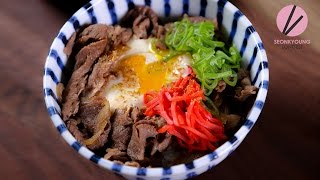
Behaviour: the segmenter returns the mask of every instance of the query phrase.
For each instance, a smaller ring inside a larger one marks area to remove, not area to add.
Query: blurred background
[[[230,1],[237,6],[248,18],[252,23],[261,37],[267,52],[270,71],[270,83],[268,97],[262,113],[257,123],[241,145],[223,162],[208,172],[194,179],[320,179],[319,167],[320,137],[319,131],[320,127],[320,58],[320,25],[319,21],[320,13],[320,4],[318,0],[283,0],[273,1],[257,0],[253,1],[237,0]],[[62,139],[52,123],[46,111],[43,98],[42,81],[44,63],[51,43],[61,27],[73,13],[88,0],[1,0],[0,13],[0,85],[0,169],[1,179],[119,179],[121,178],[97,166],[79,155]],[[302,7],[308,15],[309,23],[305,32],[298,36],[293,38],[284,35],[277,29],[276,22],[277,13],[285,6],[291,4],[295,4]],[[274,44],[274,39],[298,39],[311,40],[311,44],[305,45],[300,49],[284,49],[280,46]]]
[[[90,1],[88,0],[44,0],[42,1],[46,1],[50,4],[54,6],[62,11],[64,11],[66,14],[71,16],[74,12],[80,8],[88,2]]]

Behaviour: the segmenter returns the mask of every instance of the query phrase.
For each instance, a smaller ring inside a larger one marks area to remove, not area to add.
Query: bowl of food
[[[93,0],[79,10],[65,23],[52,43],[45,65],[43,84],[46,107],[53,123],[66,142],[84,157],[104,168],[130,179],[185,179],[201,174],[219,163],[239,146],[257,120],[266,99],[269,81],[267,57],[261,39],[248,19],[232,4],[223,0],[204,0],[180,1],[154,0],[145,1],[129,0],[109,1]]]

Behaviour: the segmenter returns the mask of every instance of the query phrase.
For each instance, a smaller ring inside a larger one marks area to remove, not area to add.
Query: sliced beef
[[[221,117],[221,121],[225,124],[225,127],[226,131],[231,130],[237,127],[238,126],[241,119],[241,116],[234,114],[221,114],[220,119]]]
[[[148,37],[148,33],[150,33],[150,28],[151,24],[150,19],[147,19],[149,18],[142,16],[144,15],[139,15],[135,20],[133,24],[133,28],[134,34],[138,36],[140,38],[146,39]]]
[[[166,32],[166,30],[164,26],[160,25],[158,25],[155,29],[153,35],[154,33],[155,38],[157,38],[163,40],[164,40]]]
[[[247,86],[251,86],[251,82],[249,77],[247,77],[243,78],[240,82],[241,86],[243,87]]]
[[[171,135],[167,133],[166,133],[162,139],[158,138],[154,140],[154,144],[151,151],[151,156],[152,156],[157,152],[162,152],[167,149],[170,144],[171,144],[172,136],[173,135]]]
[[[256,94],[258,89],[257,87],[250,85],[249,86],[245,86],[244,88],[237,87],[235,96],[236,99],[243,102],[244,101],[249,97],[252,95]]]
[[[89,99],[95,96],[103,95],[98,92],[103,93],[102,88],[111,80],[115,78],[113,74],[114,67],[116,66],[117,62],[118,61],[113,61],[109,60],[106,58],[100,58],[98,63],[95,64],[93,69],[88,79],[88,81],[82,96],[83,99]]]
[[[249,71],[245,70],[247,69],[240,68],[238,71],[237,76],[239,81],[240,81],[245,78],[248,77],[250,77],[250,75]]]
[[[115,61],[110,61],[105,58],[101,58],[97,61],[98,58],[102,56],[105,52],[109,52],[109,50],[121,44],[126,44],[126,42],[130,40],[132,33],[131,29],[123,28],[119,26],[109,26],[101,24],[95,24],[87,27],[79,33],[78,37],[75,42],[76,35],[72,35],[65,49],[67,56],[71,54],[70,50],[73,49],[74,51],[79,50],[79,52],[72,52],[75,56],[75,63],[73,72],[64,92],[63,99],[63,110],[62,108],[63,119],[66,120],[70,117],[75,115],[78,111],[79,101],[79,96],[90,98],[96,94],[106,82],[104,78],[106,78],[110,72]],[[81,95],[85,87],[87,92]],[[78,48],[71,48],[74,46]],[[88,84],[86,87],[86,84],[88,80]],[[89,78],[89,74],[92,74]]]
[[[103,24],[94,24],[87,27],[81,32],[80,32],[79,36],[77,40],[77,43],[83,46],[90,44],[92,42],[100,41],[101,40],[108,39],[110,33],[111,35],[113,31],[113,28],[114,27]]]
[[[94,69],[92,78],[89,77],[88,87],[90,93],[89,98],[95,95],[103,85],[105,81],[101,78],[105,78],[107,73],[102,73],[100,66],[110,66],[111,65],[105,62],[100,64],[95,69],[93,66],[98,58],[105,52],[108,52],[112,48],[121,44],[124,44],[129,41],[132,35],[132,30],[118,26],[109,26],[101,24],[95,24],[87,27],[77,35],[73,34],[69,41],[65,50],[68,57],[71,55],[71,51],[75,45],[80,52],[72,52],[75,56],[75,63],[73,72],[65,89],[62,96],[62,114],[65,121],[71,117],[76,115],[79,109],[79,98],[87,84],[89,72]],[[150,9],[140,8],[141,12],[134,12],[136,18],[139,16],[145,18],[149,19],[149,20],[153,26],[145,27],[151,29],[157,25],[157,17]],[[131,25],[135,24],[136,27],[143,25],[137,21],[136,22],[132,22]],[[88,94],[83,95],[88,97]],[[99,85],[96,88],[95,85]],[[98,77],[98,79],[94,78]]]
[[[80,121],[83,125],[85,130],[88,131],[91,136],[86,138],[86,139],[90,139],[98,135],[98,136],[95,140],[91,140],[91,143],[87,143],[88,140],[84,140],[84,144],[86,144],[89,149],[96,149],[102,147],[108,140],[109,134],[111,129],[111,125],[110,121],[111,113],[109,104],[105,98],[97,96],[98,97],[95,97],[89,101],[81,101],[80,107],[79,110],[78,117]]]
[[[123,29],[119,32],[122,32],[118,34],[117,39],[122,45],[126,45],[126,44],[131,38],[133,34],[132,29],[130,28],[126,28],[128,29],[121,28]],[[115,40],[115,42],[116,47],[119,43],[118,44]]]
[[[83,90],[84,90],[88,75],[87,75],[95,61],[100,55],[104,52],[107,45],[107,41],[105,40],[101,40],[101,41],[93,43],[83,48],[76,56],[76,64],[74,72],[72,74],[68,84],[67,85],[63,93],[63,105],[62,109],[63,119],[66,121],[70,117],[78,112],[79,106],[79,97]]]
[[[121,109],[119,109],[114,112],[112,123],[112,131],[111,135],[112,143],[112,148],[116,148],[120,150],[126,150],[131,137],[132,131],[132,127],[133,121],[130,116],[130,109],[125,110]]]
[[[172,139],[172,135],[171,135],[167,133],[165,134],[165,138],[158,144],[157,151],[162,152],[168,148],[168,147],[171,143]]]
[[[88,79],[88,81],[82,97],[86,99],[89,99],[94,96],[104,96],[103,91],[102,92],[103,87],[107,85],[107,81],[108,82],[113,79],[116,78],[115,72],[114,72],[117,66],[119,61],[121,58],[121,53],[117,51],[122,51],[122,47],[121,50],[113,51],[112,52],[107,54],[100,57],[98,61],[94,66],[92,71]],[[120,29],[120,34],[118,34],[118,35],[122,37],[117,37],[117,31],[118,30],[114,30],[113,36],[115,33],[117,38],[114,40],[110,39],[113,43],[125,43],[130,39],[125,38],[124,34],[126,33],[124,28],[114,28],[116,29]]]
[[[128,12],[122,20],[120,24],[124,27],[132,27],[134,35],[138,37],[139,38],[145,39],[149,37],[150,36],[158,37],[162,34],[163,34],[164,29],[163,27],[159,27],[158,21],[158,17],[157,16],[150,7],[144,7],[138,6]]]
[[[77,72],[79,73],[73,73],[72,78],[69,82],[67,86],[63,92],[62,99],[63,102],[62,111],[63,120],[66,121],[72,116],[76,114],[78,112],[79,106],[79,95],[81,94],[85,87],[87,76],[86,74],[81,74],[81,72]]]
[[[153,118],[151,117],[146,116],[142,119],[141,119],[134,124],[135,126],[141,124],[148,124],[156,127],[156,126],[155,122],[151,120]]]
[[[81,121],[86,129],[92,133],[96,132],[97,130],[97,116],[101,110],[105,105],[105,103],[106,99],[102,97],[95,97],[95,98],[89,101],[85,102],[81,102],[79,110],[78,116]]]
[[[212,101],[213,99],[213,104],[218,108],[222,105],[223,101],[223,95],[221,93],[217,93],[216,94],[215,93],[213,97]]]
[[[123,28],[120,26],[110,26],[102,24],[95,24],[89,26],[82,31],[79,36],[77,43],[82,45],[86,45],[92,43],[90,42],[94,42],[99,41],[104,39],[111,40],[111,44],[114,48],[115,47],[121,44],[125,45],[127,41],[129,41],[132,35],[133,34],[131,29],[129,28]]]
[[[69,130],[73,135],[76,139],[78,141],[82,144],[84,144],[85,140],[88,139],[88,135],[80,130],[78,126],[80,123],[80,122],[73,119],[69,119],[66,123],[67,127]],[[107,126],[104,131],[93,144],[87,145],[88,148],[93,150],[96,149],[100,148],[100,147],[104,146],[108,139],[108,137],[111,127],[112,126],[108,125]]]
[[[219,93],[220,93],[224,91],[226,87],[226,83],[222,80],[221,79],[218,83],[217,87],[214,89]]]
[[[87,145],[88,148],[92,150],[100,148],[104,146],[108,141],[109,133],[110,135],[111,125],[109,124],[108,123],[103,132],[93,144]]]
[[[131,117],[134,123],[135,123],[139,120],[143,119],[144,116],[142,110],[141,110],[137,107],[133,107],[132,111],[131,112]]]
[[[93,64],[104,52],[109,50],[111,45],[110,46],[110,42],[107,42],[109,41],[105,39],[100,41],[94,42],[86,46],[79,51],[75,57],[76,61],[75,68],[73,69],[77,70],[81,68],[79,67],[85,66],[87,71],[92,70],[90,69]]]
[[[124,151],[122,151],[117,148],[109,148],[105,151],[107,152],[104,157],[105,159],[112,160],[124,161],[128,161],[127,153]]]
[[[145,153],[148,145],[150,147],[150,151],[153,151],[147,156],[152,156],[157,152],[162,152],[168,147],[171,142],[171,135],[163,135],[162,137],[158,136],[157,129],[165,124],[165,120],[161,117],[146,117],[142,114],[142,110],[136,108],[130,108],[126,110],[116,110],[113,117],[112,132],[111,139],[112,137],[112,148],[118,151],[125,151],[132,161],[140,161],[138,162],[145,164],[151,160],[147,157],[145,157]]]
[[[234,98],[242,102],[246,101],[247,98],[251,96],[256,94],[258,90],[258,88],[252,85],[250,79],[250,75],[249,71],[248,71],[244,69],[239,69],[238,74],[237,72],[238,78],[238,82],[236,87],[235,88],[235,93]]]
[[[120,26],[115,26],[113,30],[113,32],[110,37],[113,42],[113,46],[116,47],[121,44],[124,45],[131,39],[132,35],[133,34],[131,29],[127,28],[123,28]]]
[[[193,160],[202,156],[208,153],[207,151],[194,151],[191,153],[186,149],[181,147],[175,138],[172,138],[172,142],[168,148],[161,153],[152,163],[159,166],[164,167],[170,167],[170,166],[182,163],[187,163],[193,161]]]
[[[127,150],[128,155],[132,160],[141,162],[142,163],[146,163],[151,160],[153,155],[157,152],[162,152],[170,145],[171,141],[171,135],[167,134],[161,134],[163,135],[158,134],[157,129],[161,127],[167,123],[162,117],[156,116],[151,117],[144,117],[134,123],[133,127],[132,134]],[[134,110],[130,115],[133,115]],[[144,154],[148,151],[149,154]]]
[[[85,135],[80,131],[78,127],[79,121],[78,121],[74,119],[69,119],[66,123],[66,125],[68,129],[73,135],[76,139],[78,141],[81,143],[83,142],[84,138]]]
[[[139,123],[149,123],[153,125],[153,124],[155,125],[157,129],[165,125],[166,123],[165,119],[163,117],[159,116],[153,116],[151,117],[144,117],[144,120],[139,121]]]
[[[127,149],[127,153],[130,158],[135,161],[143,161],[145,158],[145,148],[147,143],[147,139],[150,138],[155,138],[158,133],[156,128],[155,125],[145,124],[147,123],[143,123],[141,124],[136,124],[133,126],[132,135],[130,142]]]

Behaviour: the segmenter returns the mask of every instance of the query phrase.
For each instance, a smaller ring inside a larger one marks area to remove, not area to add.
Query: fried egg
[[[190,55],[186,54],[177,56],[171,59],[166,62],[162,61],[160,56],[155,53],[151,50],[151,39],[133,39],[127,43],[128,49],[121,55],[121,59],[119,60],[119,64],[116,69],[117,75],[114,79],[108,82],[105,95],[109,102],[112,110],[120,108],[133,107],[135,106],[141,108],[143,107],[143,94],[152,90],[157,91],[167,84],[178,80],[180,76],[184,77],[188,75],[188,66],[190,66],[191,60]]]

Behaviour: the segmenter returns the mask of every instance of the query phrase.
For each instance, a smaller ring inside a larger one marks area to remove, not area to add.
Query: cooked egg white
[[[181,76],[186,76],[191,62],[191,57],[188,55],[183,55],[177,56],[166,62],[159,60],[159,56],[151,51],[151,39],[133,39],[127,44],[129,48],[128,50],[124,52],[117,68],[118,75],[116,79],[109,81],[106,90],[106,97],[109,101],[111,109],[123,108],[136,106],[141,108],[143,105],[143,94],[151,90],[159,90],[162,86],[175,81]]]

